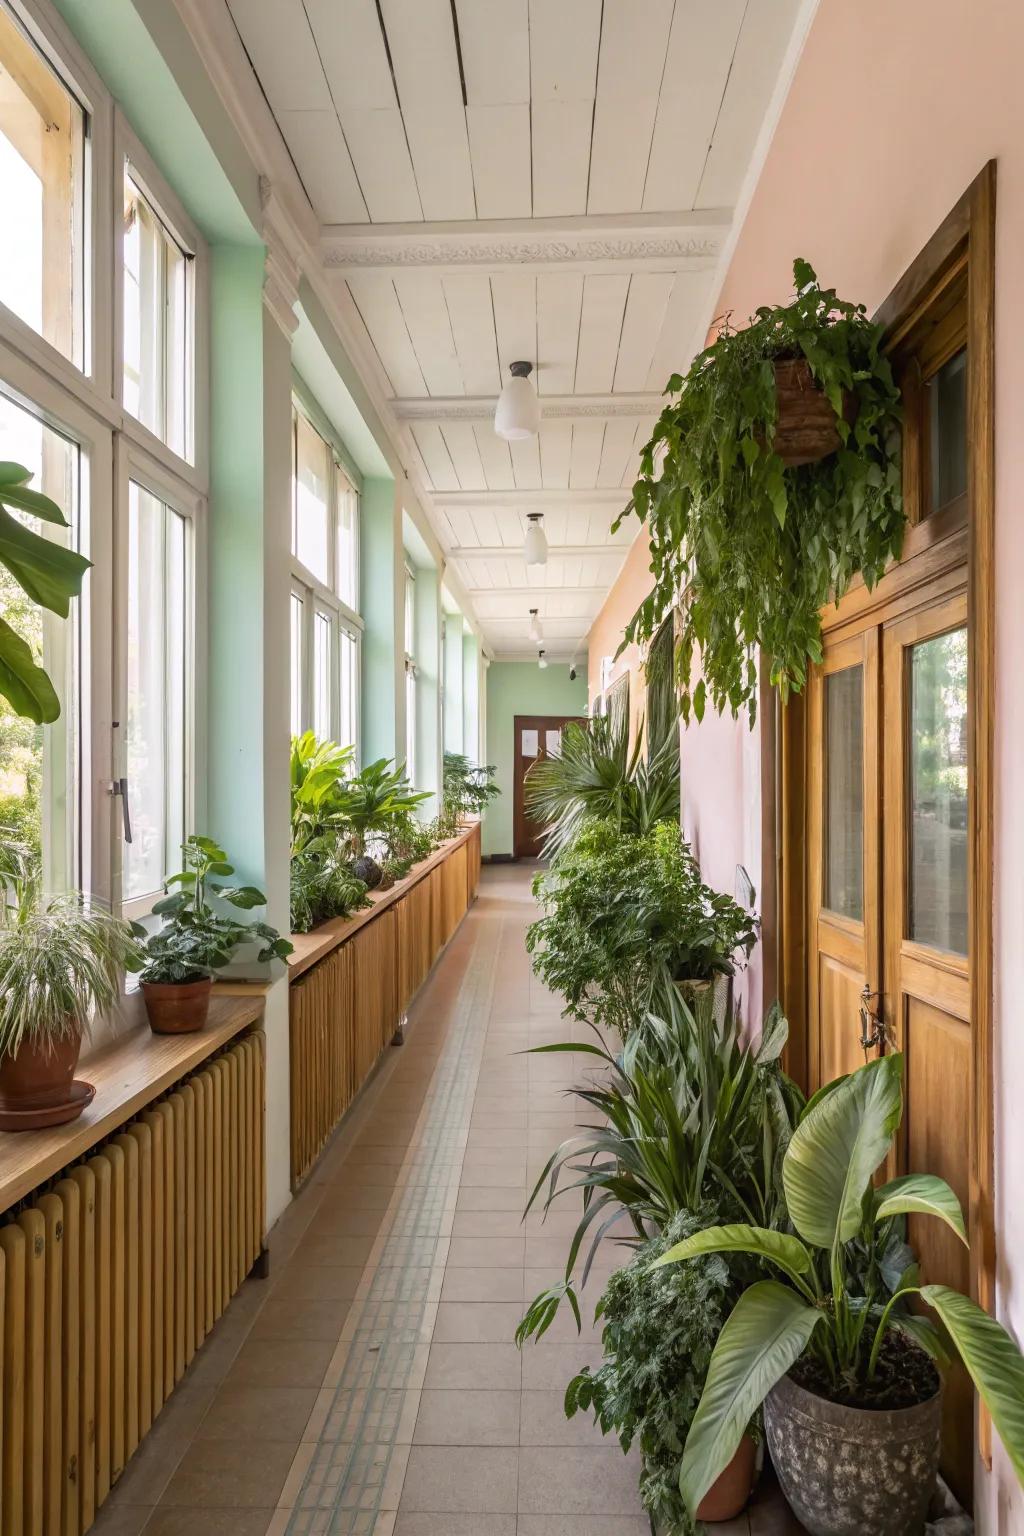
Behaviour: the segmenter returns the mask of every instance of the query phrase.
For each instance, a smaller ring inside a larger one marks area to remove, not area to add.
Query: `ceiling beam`
[[[325,226],[320,234],[325,267],[363,271],[414,267],[453,272],[471,270],[495,272],[517,267],[545,270],[577,269],[597,272],[647,268],[664,271],[710,269],[717,261],[731,222],[731,210],[702,210],[698,212],[456,222]]]
[[[606,596],[610,588],[611,583],[583,586],[560,584],[551,587],[535,586],[503,586],[466,584],[466,590],[471,593],[504,598],[513,597],[526,599],[542,598],[554,595],[562,596],[583,597]]]
[[[571,544],[559,545],[548,542],[548,558],[575,557],[581,558],[595,556],[622,559],[631,545],[632,539],[614,543],[600,544]],[[513,545],[491,546],[456,546],[446,551],[447,560],[522,558],[522,542]]]
[[[449,508],[509,508],[525,512],[534,511],[542,513],[547,510],[570,507],[577,510],[588,508],[595,509],[613,507],[623,508],[629,501],[629,490],[622,487],[609,488],[490,491],[435,491],[431,493],[431,502],[439,512]]]
[[[639,418],[659,416],[665,403],[661,393],[646,392],[586,396],[540,396],[541,419],[588,419]],[[421,398],[396,398],[391,403],[398,420],[414,422],[476,421],[493,422],[498,397],[425,397]]]

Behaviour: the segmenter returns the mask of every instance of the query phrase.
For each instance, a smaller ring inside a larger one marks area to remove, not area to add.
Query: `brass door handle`
[[[880,994],[871,990],[866,982],[861,993],[861,1005],[859,1010],[861,1026],[860,1041],[866,1060],[871,1049],[880,1049],[885,1046],[887,1039],[886,1027],[882,1015],[872,1007],[872,1003],[880,998]]]

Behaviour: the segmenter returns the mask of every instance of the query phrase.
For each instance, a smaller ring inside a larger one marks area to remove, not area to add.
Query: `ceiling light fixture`
[[[540,669],[546,669],[548,665],[547,661],[545,658],[545,651],[542,647],[538,652],[538,665]]]
[[[523,440],[537,435],[540,423],[540,406],[538,397],[529,377],[534,367],[529,361],[516,361],[510,364],[510,378],[503,389],[497,403],[494,424],[497,435],[508,441]]]
[[[529,610],[531,616],[531,620],[529,632],[529,636],[532,641],[539,643],[543,638],[542,628],[539,619],[539,611],[536,607]]]
[[[524,557],[526,565],[543,565],[547,564],[548,548],[546,537],[541,522],[543,514],[539,513],[528,513],[528,523],[524,543]]]

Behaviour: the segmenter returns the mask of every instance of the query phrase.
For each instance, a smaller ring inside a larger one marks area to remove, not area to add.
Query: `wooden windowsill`
[[[413,867],[409,874],[386,891],[369,893],[370,906],[347,918],[331,919],[306,934],[292,934],[293,953],[286,959],[291,982],[347,940],[362,927],[401,897],[461,846],[467,843],[479,826],[478,819],[472,819],[458,835],[442,844],[420,863]]]
[[[126,1004],[127,1025],[115,1040],[103,1046],[80,1065],[76,1076],[95,1085],[96,1097],[80,1118],[68,1125],[32,1132],[0,1133],[0,1214],[107,1137],[233,1038],[262,1018],[264,1004],[262,990],[246,996],[216,995],[212,998],[208,1023],[201,1032],[182,1035],[154,1035],[145,1020],[141,994],[134,994]]]

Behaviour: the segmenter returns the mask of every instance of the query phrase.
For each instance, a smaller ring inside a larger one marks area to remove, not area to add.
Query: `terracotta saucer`
[[[72,1083],[70,1099],[64,1102],[41,1107],[16,1109],[12,1107],[0,1106],[0,1131],[24,1131],[46,1128],[64,1124],[77,1119],[92,1101],[96,1091],[95,1086],[85,1080],[76,1080]]]

